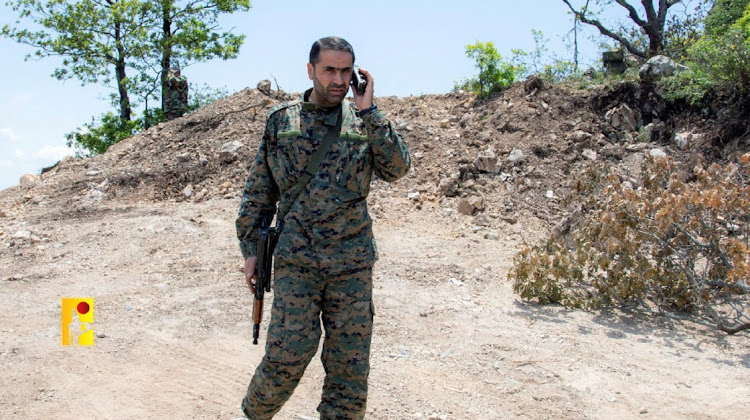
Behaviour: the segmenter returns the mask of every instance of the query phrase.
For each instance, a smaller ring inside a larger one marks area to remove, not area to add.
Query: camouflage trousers
[[[369,369],[369,357],[373,318],[372,295],[372,266],[353,268],[348,264],[342,264],[346,271],[337,272],[332,267],[321,269],[308,265],[302,266],[277,257],[275,261],[274,297],[264,356],[253,377],[242,404],[245,415],[252,420],[271,419],[292,395],[308,364],[315,355],[321,335],[321,319],[325,335],[321,359],[326,374],[320,403],[317,409],[321,419],[362,419],[365,415]]]

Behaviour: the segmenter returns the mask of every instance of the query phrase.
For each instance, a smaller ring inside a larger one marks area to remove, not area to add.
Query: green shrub
[[[475,65],[479,70],[479,75],[475,78],[469,79],[456,84],[455,89],[461,89],[471,91],[480,97],[485,98],[493,93],[498,92],[509,86],[516,81],[518,76],[522,71],[522,69],[510,62],[503,59],[492,42],[483,43],[478,41],[476,44],[471,44],[466,47],[466,53],[467,57],[475,61]]]
[[[701,71],[705,73],[716,82],[726,82],[736,85],[744,90],[750,87],[750,40],[747,33],[738,26],[734,26],[721,35],[715,36],[707,36],[697,42],[690,50],[690,61]]]
[[[139,130],[141,125],[140,121],[127,121],[122,119],[117,115],[111,112],[102,114],[98,125],[92,118],[92,122],[84,125],[75,131],[65,135],[67,147],[74,147],[76,151],[76,155],[80,157],[101,154],[105,152],[112,145],[135,134]]]
[[[750,195],[750,153],[743,155],[739,163],[723,166],[716,164],[707,169],[694,168],[695,182],[684,182],[670,159],[654,159],[643,166],[642,187],[635,189],[614,175],[586,178],[583,184],[594,183],[599,194],[590,194],[584,207],[592,209],[573,234],[574,245],[566,248],[562,238],[552,237],[542,246],[526,247],[515,256],[514,265],[508,276],[513,282],[513,288],[523,299],[587,309],[613,305],[625,305],[678,318],[686,318],[733,334],[750,328]]]

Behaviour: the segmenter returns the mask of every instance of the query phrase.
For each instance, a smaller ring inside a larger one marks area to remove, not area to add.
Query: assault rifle
[[[269,217],[262,217],[259,232],[257,258],[255,272],[255,291],[253,313],[253,344],[257,346],[260,326],[262,319],[264,294],[271,291],[271,276],[273,257],[273,253],[279,233],[275,227],[269,227]]]

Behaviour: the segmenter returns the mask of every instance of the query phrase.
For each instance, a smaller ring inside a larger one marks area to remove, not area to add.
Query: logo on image
[[[62,346],[92,346],[94,343],[94,331],[93,327],[94,317],[94,298],[62,298]]]

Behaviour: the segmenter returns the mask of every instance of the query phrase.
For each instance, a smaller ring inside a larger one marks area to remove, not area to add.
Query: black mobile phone
[[[354,67],[351,82],[351,84],[356,91],[360,95],[364,94],[367,82],[364,76],[360,71],[358,67]]]

